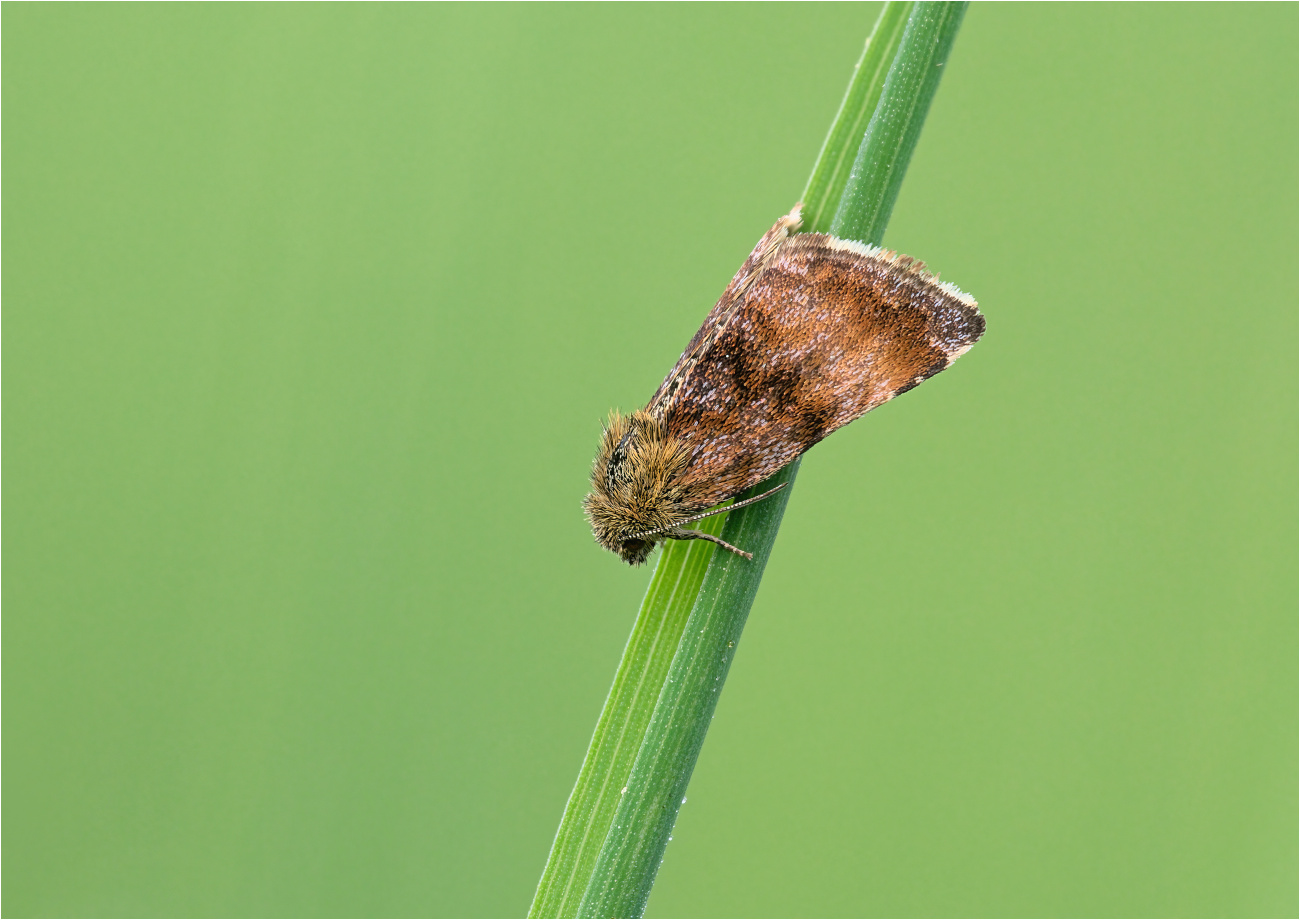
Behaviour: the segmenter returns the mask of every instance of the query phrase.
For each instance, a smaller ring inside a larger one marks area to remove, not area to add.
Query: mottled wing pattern
[[[985,323],[972,298],[927,273],[923,264],[905,256],[820,234],[785,235],[798,219],[797,209],[765,236],[646,409],[666,421],[670,435],[686,443],[692,456],[682,481],[703,508],[711,507],[772,474],[838,428],[947,367],[982,335]]]
[[[760,240],[749,255],[659,388],[648,403],[646,410],[662,420],[664,411],[690,376],[693,368],[701,356],[708,353],[714,343],[728,326],[745,303],[745,296],[770,264],[782,245],[787,243],[790,229],[797,229],[802,224],[800,213],[801,206],[797,205],[790,214],[782,217]]]

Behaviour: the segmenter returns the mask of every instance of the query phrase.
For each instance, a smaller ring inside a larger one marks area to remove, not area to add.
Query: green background
[[[595,547],[578,510],[602,416],[646,400],[751,246],[801,191],[878,6],[5,5],[3,14],[4,526],[4,912],[13,915],[518,915],[525,911],[648,577]],[[973,5],[958,40],[885,238],[979,298],[989,333],[954,369],[810,452],[652,898],[649,915],[1292,915],[1296,905],[1297,6]]]

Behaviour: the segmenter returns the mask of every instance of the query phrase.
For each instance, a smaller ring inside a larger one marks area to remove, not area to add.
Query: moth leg
[[[753,559],[753,554],[742,550],[711,534],[695,530],[679,528],[662,532],[662,536],[669,538],[682,540],[701,539],[712,542],[736,554],[748,559]]]

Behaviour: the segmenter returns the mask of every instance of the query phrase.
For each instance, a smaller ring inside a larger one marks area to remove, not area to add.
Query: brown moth
[[[927,272],[923,263],[894,252],[818,233],[799,234],[800,204],[762,237],[646,407],[628,416],[611,413],[592,469],[592,490],[582,503],[598,543],[634,565],[643,563],[660,539],[707,539],[749,559],[751,554],[684,524],[764,498],[776,490],[724,508],[715,507],[779,470],[833,431],[945,369],[979,339],[986,326],[973,298]]]

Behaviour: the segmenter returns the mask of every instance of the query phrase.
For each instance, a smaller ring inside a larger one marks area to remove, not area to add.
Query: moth
[[[626,416],[613,412],[605,425],[592,470],[592,489],[582,503],[597,542],[633,566],[643,563],[661,539],[705,539],[750,559],[752,554],[686,524],[766,498],[777,489],[727,507],[718,506],[779,470],[832,432],[950,366],[982,336],[986,324],[974,298],[926,271],[924,263],[894,252],[820,233],[799,234],[801,205],[797,205],[761,238],[645,408]]]

